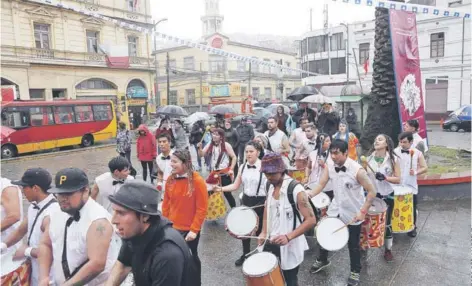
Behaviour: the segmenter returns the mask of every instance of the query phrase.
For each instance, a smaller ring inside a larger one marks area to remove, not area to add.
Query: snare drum
[[[236,207],[231,210],[228,214],[225,221],[225,228],[231,236],[239,239],[241,235],[242,236],[250,236],[254,234],[258,228],[259,222],[256,212],[252,209],[251,209],[244,206],[240,207]]]
[[[346,227],[339,229],[345,225],[340,219],[332,217],[324,217],[319,223],[316,227],[316,237],[319,244],[323,249],[330,251],[336,251],[341,249],[347,244],[349,237],[348,227]],[[334,231],[339,230],[336,232]]]
[[[243,262],[242,269],[246,282],[246,286],[284,286],[285,284],[284,278],[277,259],[276,256],[269,252],[261,252],[252,255]]]
[[[394,186],[394,205],[391,222],[392,228],[392,233],[406,233],[411,231],[414,229],[413,208],[413,197],[412,188],[405,186]]]
[[[1,279],[1,286],[29,286],[30,284],[31,267],[31,263],[29,259],[25,260],[14,261],[11,259],[8,260],[10,261],[6,263],[2,254],[2,260],[1,271],[2,275],[0,279]],[[11,258],[13,256],[7,255]]]
[[[224,195],[220,192],[216,192],[212,194],[211,194],[208,199],[208,206],[206,220],[216,220],[224,217],[225,216],[227,211],[225,202],[223,196]]]
[[[370,248],[379,248],[383,246],[385,238],[386,216],[388,206],[383,200],[375,197],[368,212],[365,217],[365,219],[361,226],[360,241],[360,247],[364,250]]]
[[[327,194],[323,193],[319,193],[319,194],[312,198],[311,199],[311,200],[313,204],[319,212],[320,214],[320,219],[326,217],[327,215],[328,206],[329,206],[331,202],[329,197]]]

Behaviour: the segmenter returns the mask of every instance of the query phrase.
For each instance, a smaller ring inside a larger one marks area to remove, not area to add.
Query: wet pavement
[[[428,144],[433,145],[442,146],[455,149],[460,149],[471,150],[471,132],[455,132],[445,131],[438,125],[433,125],[431,124],[427,126],[428,132],[427,131],[428,139]]]

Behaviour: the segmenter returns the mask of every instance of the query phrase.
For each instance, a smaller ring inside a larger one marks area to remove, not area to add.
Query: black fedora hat
[[[124,183],[118,191],[113,195],[109,195],[108,197],[111,202],[121,206],[135,211],[144,214],[155,216],[162,214],[158,209],[158,202],[159,194],[153,185],[141,181],[133,180]]]

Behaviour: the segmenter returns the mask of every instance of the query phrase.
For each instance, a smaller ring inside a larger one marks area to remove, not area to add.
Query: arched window
[[[97,78],[92,78],[87,80],[86,80],[76,85],[76,89],[117,89],[116,85],[109,81],[103,79]]]

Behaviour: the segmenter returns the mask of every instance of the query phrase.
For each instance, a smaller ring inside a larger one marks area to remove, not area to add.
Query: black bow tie
[[[341,171],[346,172],[346,167],[344,166],[340,167],[335,167],[336,174],[337,173],[339,173]]]
[[[176,176],[175,178],[176,180],[180,180],[188,178],[188,176]]]
[[[66,223],[66,227],[69,227],[72,223],[73,221],[77,221],[77,223],[80,219],[80,214],[81,213],[77,212],[75,214],[68,219]]]
[[[39,210],[40,209],[38,205],[36,203],[32,203],[33,207],[33,209],[35,209]]]
[[[247,168],[250,169],[256,169],[256,166],[255,165],[251,166],[252,165],[247,165]]]
[[[315,142],[308,142],[309,145],[315,145]]]
[[[409,154],[410,153],[409,150],[401,150],[401,153]]]
[[[124,184],[124,181],[120,180],[114,180],[113,182],[113,186],[115,186],[117,184]]]
[[[166,157],[162,156],[162,160],[170,160],[170,155]]]

